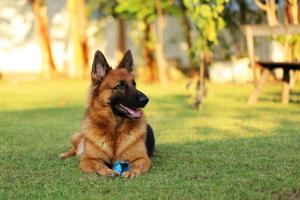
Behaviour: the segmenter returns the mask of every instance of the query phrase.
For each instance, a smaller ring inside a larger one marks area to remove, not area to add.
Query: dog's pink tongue
[[[141,115],[141,111],[139,110],[128,109],[129,113],[135,118],[139,118]]]
[[[137,110],[138,111],[134,111],[134,116],[135,118],[139,118],[141,115],[141,111]]]

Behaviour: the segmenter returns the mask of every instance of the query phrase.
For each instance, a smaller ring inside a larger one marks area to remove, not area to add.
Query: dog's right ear
[[[107,62],[107,61],[104,55],[98,50],[95,53],[93,62],[92,66],[91,77],[92,81],[94,84],[98,84],[98,83],[102,82],[102,81],[109,71],[111,69]]]

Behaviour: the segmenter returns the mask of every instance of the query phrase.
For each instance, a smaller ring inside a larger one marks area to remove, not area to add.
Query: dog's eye
[[[122,81],[120,81],[115,87],[115,89],[124,89],[126,86],[126,84]]]

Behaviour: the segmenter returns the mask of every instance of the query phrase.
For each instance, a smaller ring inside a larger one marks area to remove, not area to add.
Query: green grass
[[[267,86],[263,93],[261,102],[253,107],[245,104],[248,94],[252,89],[252,85],[228,85],[208,84],[209,92],[204,104],[199,112],[192,109],[192,100],[186,97],[187,92],[184,88],[184,83],[177,83],[165,89],[157,85],[139,87],[151,98],[146,110],[148,120],[155,131],[157,146],[153,161],[153,166],[149,173],[133,180],[125,180],[119,177],[115,178],[106,178],[91,174],[80,173],[78,159],[74,158],[61,161],[56,156],[70,147],[69,138],[78,129],[83,116],[86,90],[88,85],[88,81],[59,81],[22,83],[16,84],[0,82],[0,199],[188,199],[274,199],[280,196],[286,197],[299,197],[300,179],[300,93],[298,84],[292,96],[293,103],[286,106],[281,105],[279,101],[280,85]]]

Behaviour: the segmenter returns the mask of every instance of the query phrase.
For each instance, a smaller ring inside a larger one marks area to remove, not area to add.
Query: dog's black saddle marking
[[[147,129],[146,144],[147,152],[149,156],[152,156],[155,148],[155,140],[153,131],[150,125],[148,123],[147,125]]]

